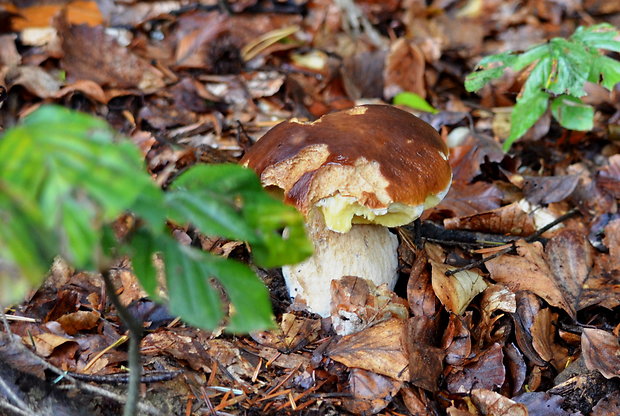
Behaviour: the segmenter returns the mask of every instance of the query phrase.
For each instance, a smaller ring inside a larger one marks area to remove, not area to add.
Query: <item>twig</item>
[[[0,379],[0,391],[5,392],[8,399],[14,402],[16,406],[27,414],[36,415],[25,402],[20,399],[17,395],[5,381],[1,376]],[[9,404],[11,403],[6,402]]]
[[[33,416],[32,412],[22,410],[22,409],[13,405],[4,399],[5,398],[0,397],[0,408],[3,408],[9,410],[15,414],[17,415],[24,416]]]
[[[101,274],[104,280],[107,292],[121,320],[128,329],[130,337],[129,341],[128,362],[130,371],[128,384],[127,399],[124,409],[123,416],[132,416],[136,414],[137,405],[139,401],[139,391],[142,369],[139,348],[139,344],[142,334],[142,326],[121,303],[111,278],[109,269],[104,269]]]
[[[445,272],[445,276],[451,276],[459,272],[468,270],[482,265],[486,262],[505,254],[515,249],[517,240],[507,247],[479,260],[478,260],[460,268],[449,270]],[[579,210],[575,209],[572,209],[548,224],[544,226],[529,236],[521,240],[527,242],[531,242],[537,239],[544,233],[558,224],[577,214]]]
[[[5,332],[10,336],[11,335],[11,331],[9,323],[7,319],[4,311],[4,307],[0,304],[0,316],[2,320]]]
[[[128,383],[130,379],[130,374],[126,373],[104,375],[86,374],[82,373],[68,372],[69,375],[78,380],[98,383],[113,384]],[[176,377],[182,373],[181,369],[174,371],[157,371],[142,375],[140,379],[140,383],[151,383],[167,381]]]

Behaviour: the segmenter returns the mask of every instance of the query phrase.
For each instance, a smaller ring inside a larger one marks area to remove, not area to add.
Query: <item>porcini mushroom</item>
[[[309,310],[322,316],[330,316],[330,281],[349,275],[368,279],[377,285],[386,284],[392,290],[398,277],[397,237],[387,228],[407,224],[419,217],[425,209],[436,205],[446,194],[451,182],[451,171],[448,161],[448,148],[434,128],[410,113],[388,105],[365,105],[328,114],[313,122],[304,122],[294,119],[278,124],[257,141],[244,156],[241,163],[257,172],[264,187],[279,190],[283,193],[284,201],[295,206],[305,217],[307,230],[315,249],[313,256],[300,264],[284,267],[283,272],[290,296],[306,304]]]

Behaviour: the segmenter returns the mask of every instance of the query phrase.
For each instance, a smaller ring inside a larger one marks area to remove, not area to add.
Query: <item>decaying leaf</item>
[[[592,328],[583,328],[582,349],[584,355],[586,366],[591,370],[598,370],[605,378],[620,378],[620,344],[617,336],[606,331]]]
[[[94,328],[100,317],[100,313],[96,311],[77,311],[77,312],[66,314],[57,319],[57,320],[61,325],[64,331],[69,335],[73,335],[82,330],[88,330]]]
[[[574,310],[564,297],[562,292],[558,287],[551,271],[543,256],[543,249],[541,243],[526,243],[519,240],[516,244],[518,255],[504,255],[486,262],[492,279],[508,286],[512,291],[529,290],[544,299],[550,304],[561,308],[570,313]]]
[[[471,301],[480,293],[486,289],[487,285],[482,276],[474,271],[461,271],[446,277],[445,272],[453,269],[452,267],[431,261],[432,269],[432,285],[436,295],[448,311],[459,315],[463,313]]]
[[[517,235],[529,235],[537,230],[531,217],[519,207],[518,203],[514,203],[486,212],[479,213],[471,216],[449,218],[444,221],[444,226],[448,229],[465,229],[475,231],[491,233]]]
[[[494,389],[499,387],[504,383],[506,374],[503,362],[503,354],[501,346],[497,343],[492,345],[489,349],[479,354],[468,364],[462,368],[456,366],[452,368],[450,373],[446,378],[447,388],[450,392],[457,393],[466,393],[472,391],[472,389]]]
[[[398,319],[390,319],[359,332],[344,337],[334,345],[329,347],[326,352],[329,357],[350,367],[357,367],[378,373],[402,381],[410,381],[409,364],[403,341],[405,330],[405,321]]]
[[[343,403],[346,409],[354,414],[376,414],[385,408],[392,400],[401,387],[403,382],[365,370],[357,368],[353,368],[350,372],[348,383],[348,391],[354,396],[350,399],[345,399]]]
[[[407,303],[384,285],[378,287],[368,280],[352,276],[345,276],[338,280],[333,280],[331,284],[332,296],[332,324],[336,333],[340,335],[347,335],[358,331],[365,327],[370,326],[378,322],[392,318],[404,319],[408,317]]]
[[[471,393],[472,400],[484,416],[528,416],[528,411],[525,405],[516,402],[493,391],[486,389],[474,389]]]

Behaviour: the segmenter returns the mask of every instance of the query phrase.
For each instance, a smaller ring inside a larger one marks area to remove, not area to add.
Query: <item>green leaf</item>
[[[101,235],[98,230],[103,224],[113,220],[136,201],[141,194],[150,192],[155,186],[144,170],[142,159],[137,148],[132,143],[117,140],[116,135],[106,123],[96,118],[60,107],[51,105],[41,107],[26,118],[22,124],[7,131],[0,142],[0,176],[5,184],[39,209],[44,222],[44,231],[48,232],[51,238],[60,238],[61,244],[56,246],[57,252],[80,268],[93,267],[95,248]]]
[[[414,109],[431,113],[435,114],[439,112],[439,111],[431,105],[423,98],[417,94],[410,92],[402,92],[393,97],[393,105],[404,105]]]
[[[128,246],[124,247],[124,252],[130,256],[133,270],[145,291],[155,300],[159,300],[160,296],[159,291],[159,284],[157,278],[157,270],[154,263],[154,258],[159,251],[156,239],[154,238],[153,234],[141,227],[133,234]]]
[[[227,296],[234,308],[226,329],[232,333],[247,332],[260,328],[264,329],[273,327],[273,319],[269,294],[265,286],[248,266],[235,261],[216,257],[211,255],[207,255],[210,259],[208,263],[210,269],[224,288]]]
[[[214,256],[180,244],[168,238],[162,254],[165,266],[171,311],[192,325],[207,329],[212,329],[223,323],[224,313],[221,297],[224,293],[232,305],[229,319],[226,330],[232,332],[244,332],[272,327],[273,321],[268,291],[264,285],[256,276],[249,267],[235,261]],[[222,286],[225,292],[220,293],[210,280],[215,278]]]
[[[471,73],[466,76],[465,81],[465,87],[468,92],[472,92],[477,91],[481,89],[492,80],[496,79],[501,77],[505,69],[505,66],[499,66],[494,68],[479,70]]]
[[[564,95],[554,98],[551,105],[551,110],[554,117],[565,128],[573,130],[590,131],[593,127],[594,108],[585,104],[577,98],[566,95]]]
[[[525,134],[545,112],[548,106],[549,95],[544,90],[532,93],[526,97],[517,100],[517,104],[514,108],[511,117],[511,126],[510,135],[503,145],[504,150],[508,151],[513,143]]]
[[[600,76],[602,76],[602,81],[600,82],[603,87],[611,91],[620,80],[620,62],[606,56],[599,56],[595,61],[593,67],[597,83],[599,80]]]
[[[227,238],[246,241],[250,243],[254,260],[258,265],[268,268],[298,263],[308,257],[312,252],[312,246],[305,236],[303,218],[295,209],[276,200],[263,190],[255,173],[249,169],[236,165],[197,165],[183,173],[172,185],[166,200],[171,217],[181,223],[191,223],[204,233],[221,235]],[[288,230],[287,236],[281,235],[284,229]]]
[[[529,50],[515,57],[510,66],[513,70],[518,71],[524,69],[535,61],[549,55],[549,46],[546,44],[536,46]]]
[[[169,240],[163,247],[162,257],[164,261],[170,308],[171,312],[179,316],[188,323],[201,328],[212,329],[222,323],[224,313],[220,296],[209,281],[211,274],[209,268],[207,256],[203,253],[189,247],[181,246],[175,241]]]

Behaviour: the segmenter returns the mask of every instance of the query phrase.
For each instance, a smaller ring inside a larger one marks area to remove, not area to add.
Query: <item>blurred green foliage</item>
[[[249,266],[233,260],[221,258],[195,248],[181,245],[168,234],[166,219],[178,224],[191,224],[204,234],[250,243],[254,263],[265,268],[301,262],[313,250],[304,233],[303,219],[296,210],[274,199],[263,190],[254,172],[237,165],[199,165],[186,170],[165,193],[156,186],[145,169],[138,149],[129,141],[120,137],[102,120],[57,106],[41,107],[26,118],[22,124],[6,131],[0,139],[0,300],[3,306],[21,300],[28,290],[38,286],[44,278],[54,257],[60,255],[78,269],[99,271],[109,266],[113,258],[123,254],[130,255],[136,274],[146,291],[157,300],[169,303],[171,311],[193,325],[211,329],[224,323],[231,332],[243,332],[271,326],[272,319],[268,291]],[[115,238],[111,223],[124,213],[135,214],[137,227],[123,242]],[[161,297],[157,264],[162,264],[167,290],[167,300]],[[281,231],[285,228],[289,231],[284,238]]]

